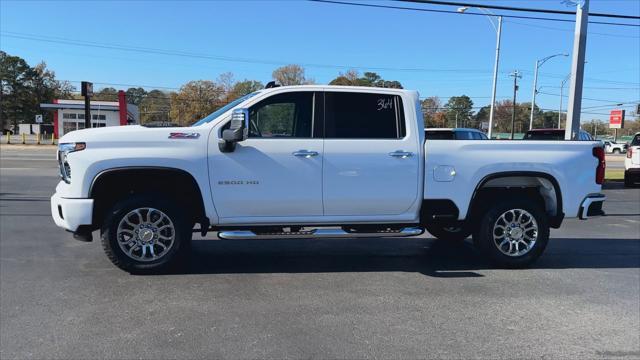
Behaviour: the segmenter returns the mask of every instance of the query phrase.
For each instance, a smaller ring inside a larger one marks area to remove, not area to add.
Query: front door
[[[250,125],[248,139],[238,143],[234,151],[227,153],[220,152],[215,145],[210,147],[210,175],[214,204],[219,215],[221,223],[261,222],[278,221],[277,217],[307,217],[322,216],[322,183],[323,140],[313,135],[315,93],[302,91],[274,95],[252,106],[249,110]]]

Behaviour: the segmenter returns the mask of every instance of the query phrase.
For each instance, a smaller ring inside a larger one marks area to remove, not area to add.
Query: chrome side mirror
[[[222,138],[219,142],[219,148],[221,152],[234,152],[236,143],[247,139],[248,135],[249,111],[245,108],[241,108],[233,110],[229,129],[224,130],[222,133]]]

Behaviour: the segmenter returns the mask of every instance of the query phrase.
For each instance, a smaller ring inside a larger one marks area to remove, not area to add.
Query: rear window
[[[396,95],[342,92],[325,92],[325,138],[350,138],[387,139],[398,139],[405,137],[404,114],[401,98]]]
[[[428,140],[450,140],[454,139],[454,135],[453,131],[425,131],[425,138]]]
[[[640,146],[640,134],[636,134],[638,135],[635,135],[631,142],[631,146]]]
[[[557,131],[552,130],[548,131],[535,131],[527,132],[524,138],[526,140],[564,140],[564,131]]]

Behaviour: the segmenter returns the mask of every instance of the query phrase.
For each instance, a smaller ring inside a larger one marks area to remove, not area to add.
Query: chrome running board
[[[292,232],[268,232],[257,234],[249,230],[224,231],[218,232],[218,237],[222,239],[232,240],[241,239],[284,239],[288,238],[299,239],[326,238],[350,238],[373,237],[400,237],[417,236],[424,233],[424,229],[416,227],[409,227],[396,230],[386,230],[375,232],[347,232],[341,229],[317,229]]]

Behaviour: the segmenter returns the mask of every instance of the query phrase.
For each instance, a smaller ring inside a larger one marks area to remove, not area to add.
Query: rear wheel
[[[474,235],[474,242],[489,258],[493,263],[501,267],[512,268],[526,267],[535,261],[543,252],[548,242],[549,236],[549,227],[547,214],[536,202],[524,200],[510,200],[499,203],[490,208],[482,218],[480,225]]]
[[[614,150],[613,148],[613,153],[616,154],[620,154],[621,152],[621,150],[617,148],[615,148]]]
[[[161,273],[178,264],[188,249],[193,229],[188,224],[175,204],[168,200],[163,200],[156,196],[137,195],[115,204],[103,226],[101,237],[103,249],[113,264],[124,270],[137,273]]]
[[[457,226],[448,226],[440,224],[429,224],[425,226],[429,233],[438,239],[449,241],[462,241],[471,235],[471,231],[467,227],[463,225]]]

